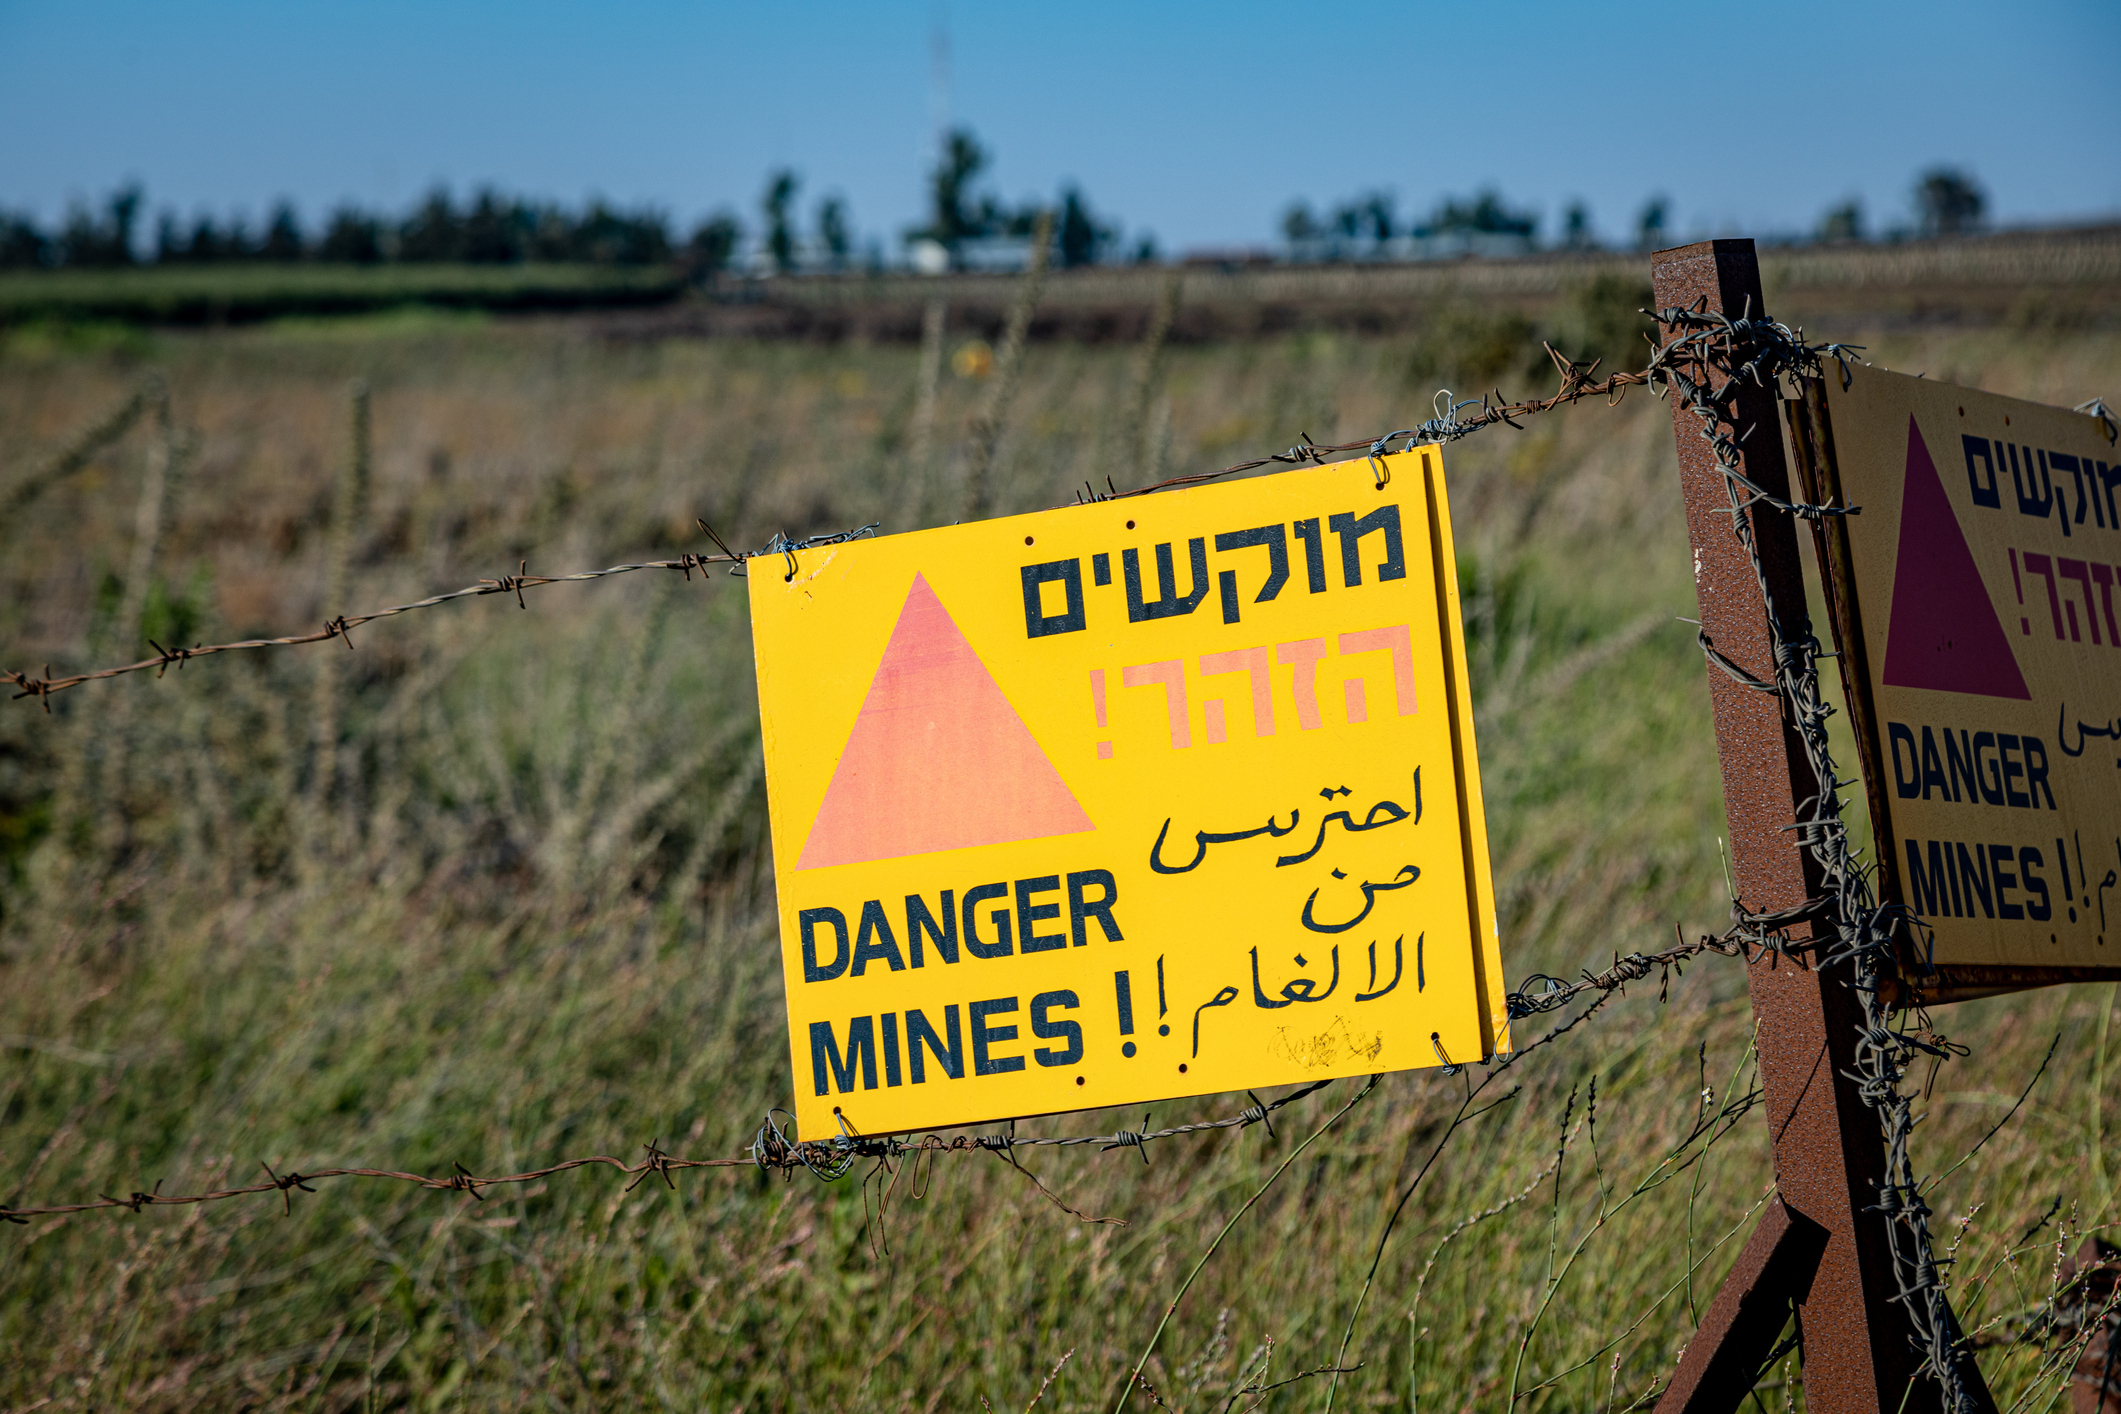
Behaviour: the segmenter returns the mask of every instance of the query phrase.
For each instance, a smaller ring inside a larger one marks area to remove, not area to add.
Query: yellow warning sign
[[[750,587],[798,1120],[805,1135],[890,1132],[1479,1059],[1507,1046],[1503,990],[1440,451],[1429,447],[1391,457],[829,547],[753,563]]]
[[[2121,628],[2114,592],[2121,569],[2121,468],[2112,427],[2091,416],[1859,366],[1845,389],[1837,373],[1825,380],[1843,498],[1862,510],[1847,521],[1876,776],[1869,795],[1884,807],[1878,834],[1891,891],[1926,924],[1917,943],[1939,967],[2121,967]]]

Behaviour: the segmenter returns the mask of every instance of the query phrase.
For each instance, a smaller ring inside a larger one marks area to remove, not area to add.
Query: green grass
[[[409,305],[513,311],[563,309],[660,303],[678,297],[683,281],[666,269],[577,265],[385,265],[242,264],[0,273],[0,324],[40,321],[116,321],[155,324],[242,323],[290,315],[346,314]]]
[[[789,1089],[742,582],[634,577],[374,624],[353,641],[106,684],[0,714],[0,1202],[196,1189],[335,1164],[507,1171],[582,1153],[735,1155]],[[1360,1086],[1346,1082],[1258,1127],[1131,1152],[1041,1152],[1025,1161],[1087,1224],[985,1153],[832,1185],[726,1169],[636,1188],[588,1169],[485,1200],[345,1180],[308,1194],[0,1228],[0,1409],[1022,1408],[1070,1350],[1041,1408],[1108,1409],[1185,1277],[1244,1203]],[[961,435],[982,389],[945,378],[933,464],[911,460],[915,351],[680,342],[602,346],[562,324],[376,320],[70,344],[20,335],[0,349],[0,494],[157,367],[193,445],[142,603],[204,635],[307,630],[341,608],[390,602],[516,568],[566,570],[699,546],[694,515],[741,543],[882,519],[891,531],[958,517]],[[1645,397],[1483,434],[1448,454],[1508,975],[1574,970],[1726,923],[1719,788],[1685,541],[1667,408]],[[1406,1209],[1357,1324],[1336,1408],[1505,1409],[1621,1409],[1665,1377],[1769,1185],[1757,1111],[1709,1142],[1695,1125],[1750,1092],[1750,1015],[1736,968],[1709,958],[1669,989],[1645,983],[1513,1072],[1518,1095],[1457,1134]],[[1926,1102],[1917,1164],[1941,1174],[2004,1114],[2058,1032],[2056,1062],[2025,1111],[1930,1196],[1970,1326],[2028,1308],[2047,1293],[2056,1236],[2112,1219],[2106,1043],[2111,988],[2073,988],[1962,1005],[1937,1017],[1975,1056],[1942,1067]],[[1286,1167],[1185,1292],[1146,1374],[1170,1407],[1213,1410],[1272,1345],[1272,1382],[1333,1361],[1386,1215],[1461,1105],[1465,1080],[1394,1074]],[[1173,350],[1153,401],[1173,471],[1405,425],[1444,377],[1434,342],[1310,337]],[[125,655],[154,626],[119,624],[151,425],[35,500],[0,532],[0,662],[61,669]],[[1144,456],[1112,416],[1131,403],[1129,350],[1035,344],[996,472],[1003,511],[1054,503]],[[1877,336],[1883,361],[2067,403],[2113,387],[2121,344],[2108,335],[1981,331]],[[366,521],[345,543],[351,605],[325,603],[349,379],[373,388],[376,455]],[[2024,1348],[1984,1357],[2004,1404],[2053,1407],[2056,1376]],[[1142,1122],[1137,1109],[1039,1121],[1038,1132],[1089,1132]],[[1235,1096],[1145,1107],[1156,1125],[1235,1111]],[[1279,1389],[1269,1408],[1322,1407],[1325,1379]]]

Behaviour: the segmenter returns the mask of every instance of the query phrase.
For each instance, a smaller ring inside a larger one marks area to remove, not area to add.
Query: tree
[[[608,265],[649,265],[669,260],[672,254],[666,216],[650,208],[629,213],[621,212],[598,200],[586,211],[574,231],[570,246],[573,259]]]
[[[135,182],[119,189],[106,199],[104,215],[100,220],[78,203],[71,208],[57,243],[62,263],[73,266],[112,267],[133,264],[134,258],[132,248],[133,233],[143,199],[142,188]]]
[[[1330,224],[1331,230],[1343,244],[1352,244],[1358,235],[1362,220],[1362,213],[1359,207],[1352,203],[1343,203],[1334,209]]]
[[[1397,233],[1394,197],[1383,191],[1373,191],[1358,201],[1361,223],[1366,226],[1374,242],[1381,245],[1391,240]]]
[[[1564,218],[1563,247],[1575,252],[1596,249],[1597,242],[1591,230],[1587,207],[1582,201],[1574,201],[1567,207]]]
[[[1818,239],[1823,242],[1855,242],[1863,240],[1863,217],[1860,202],[1852,198],[1828,209],[1822,216],[1818,230]]]
[[[1637,246],[1642,249],[1657,249],[1664,241],[1669,213],[1668,199],[1660,194],[1651,197],[1645,204],[1637,220]]]
[[[1072,184],[1064,189],[1058,229],[1058,242],[1061,265],[1072,268],[1098,263],[1106,249],[1116,238],[1116,232],[1111,227],[1096,220],[1080,190]]]
[[[107,203],[107,230],[110,244],[108,253],[110,264],[127,265],[135,262],[132,247],[134,227],[143,202],[143,191],[139,183],[131,183],[112,194]]]
[[[423,263],[449,262],[461,258],[461,223],[446,188],[436,187],[404,222],[399,235],[397,257],[400,261]]]
[[[1285,239],[1292,245],[1302,245],[1315,240],[1322,234],[1321,225],[1307,202],[1299,200],[1290,204],[1283,214],[1281,228]]]
[[[318,248],[319,259],[329,262],[362,265],[378,263],[383,257],[380,224],[377,219],[350,206],[342,206],[333,212]]]
[[[990,160],[970,130],[961,128],[948,133],[942,153],[930,179],[931,215],[927,230],[916,232],[941,244],[954,255],[965,239],[982,233],[988,221],[995,213],[992,198],[987,199],[986,210],[977,212],[968,208],[972,183]]]
[[[1447,199],[1431,218],[1430,229],[1439,232],[1457,232],[1515,236],[1530,240],[1537,230],[1537,217],[1530,212],[1510,210],[1495,189],[1489,188],[1481,191],[1468,203],[1462,203],[1455,198]]]
[[[210,214],[202,212],[194,218],[188,235],[183,237],[180,246],[172,246],[172,255],[184,263],[201,264],[212,263],[241,255],[239,234],[224,234]]]
[[[29,269],[42,267],[50,261],[50,244],[32,216],[0,211],[0,269]]]
[[[818,213],[818,228],[820,241],[824,247],[829,265],[835,272],[846,267],[852,244],[852,232],[845,201],[837,195],[826,198],[821,204]]]
[[[519,203],[505,203],[490,187],[479,192],[470,211],[465,215],[460,236],[459,257],[469,263],[488,264],[511,263],[523,257],[517,229],[521,222],[522,210]]]
[[[741,240],[742,232],[740,223],[732,213],[720,212],[699,223],[684,246],[683,261],[694,279],[711,278],[727,268]]]
[[[300,261],[305,254],[305,244],[295,212],[290,202],[282,198],[273,208],[265,236],[259,251],[260,256],[267,261],[290,263]]]
[[[174,212],[166,210],[158,215],[155,254],[156,264],[168,264],[181,261],[185,254],[185,244],[178,218]]]
[[[777,271],[785,274],[795,269],[796,239],[790,216],[790,210],[799,187],[799,179],[791,169],[781,169],[771,175],[761,204],[765,227],[765,244]]]
[[[1928,236],[1956,235],[1976,231],[1983,225],[1987,197],[1970,174],[1952,167],[1936,167],[1923,174],[1918,180],[1915,190],[1915,205],[1922,232]]]

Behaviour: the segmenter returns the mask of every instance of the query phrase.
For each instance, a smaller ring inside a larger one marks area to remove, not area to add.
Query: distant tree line
[[[544,262],[624,266],[682,265],[696,274],[712,274],[729,266],[743,237],[735,217],[723,212],[700,222],[682,240],[674,235],[669,217],[655,208],[620,209],[597,200],[579,209],[505,196],[489,188],[460,205],[446,189],[436,188],[401,218],[342,204],[317,231],[305,230],[291,202],[276,203],[262,226],[253,228],[240,215],[223,220],[203,212],[186,221],[169,211],[157,217],[151,244],[144,253],[138,238],[145,193],[135,184],[109,195],[99,212],[77,204],[55,229],[45,230],[28,214],[0,210],[0,268],[114,268],[150,262],[162,265],[323,262],[343,264],[418,263],[506,264]]]
[[[0,269],[317,262],[349,265],[448,263],[503,265],[530,262],[634,266],[677,265],[696,278],[738,268],[761,274],[881,268],[886,260],[879,242],[859,251],[849,205],[837,194],[827,194],[806,227],[798,210],[803,178],[791,168],[770,172],[759,201],[755,234],[726,209],[706,218],[680,237],[666,213],[651,207],[624,209],[597,200],[577,209],[480,188],[466,203],[438,186],[400,217],[342,204],[316,229],[306,229],[292,203],[282,200],[257,227],[239,216],[159,214],[143,240],[145,194],[137,184],[120,188],[95,209],[78,203],[50,230],[28,214],[0,209]],[[970,129],[949,132],[928,182],[928,218],[903,236],[916,257],[923,242],[937,247],[947,267],[1021,264],[1044,204],[1033,199],[1015,207],[977,185],[992,160]],[[1120,254],[1118,226],[1096,214],[1078,186],[1064,186],[1055,207],[1054,262],[1065,267],[1098,264]],[[1131,252],[1136,260],[1156,259],[1154,241],[1143,236]]]
[[[1920,174],[1913,191],[1914,234],[1930,237],[1968,234],[1984,229],[1988,205],[1986,193],[1970,174],[1955,168],[1937,167]],[[1851,199],[1833,206],[1823,214],[1814,236],[1821,242],[1860,242],[1871,238],[1860,201]],[[1912,232],[1890,227],[1882,233],[1885,240],[1903,239]]]
[[[1303,200],[1290,204],[1282,219],[1282,234],[1294,258],[1301,260],[1402,259],[1457,255],[1507,255],[1527,253],[1540,248],[1538,212],[1514,207],[1494,188],[1483,189],[1469,197],[1446,197],[1425,218],[1400,219],[1392,193],[1379,189],[1339,202],[1321,214]],[[1586,206],[1578,200],[1565,209],[1557,247],[1566,250],[1600,249]],[[1662,243],[1670,205],[1658,195],[1645,203],[1634,224],[1635,245],[1645,249]]]
[[[46,230],[32,215],[0,209],[0,269],[79,268],[230,263],[563,263],[614,266],[677,266],[696,279],[743,267],[760,272],[835,271],[885,264],[879,244],[859,255],[845,199],[827,195],[806,234],[796,210],[802,179],[791,168],[771,172],[760,202],[760,226],[754,243],[734,213],[718,211],[679,236],[667,214],[653,207],[622,209],[597,200],[577,209],[481,189],[464,204],[438,186],[401,217],[342,204],[315,230],[305,229],[292,203],[281,201],[256,228],[240,216],[158,214],[150,242],[139,239],[146,198],[137,183],[112,193],[98,210],[76,203],[57,226]],[[1369,190],[1320,212],[1301,200],[1287,207],[1280,226],[1288,257],[1300,261],[1381,260],[1527,253],[1540,247],[1538,213],[1513,206],[1493,188],[1440,202],[1426,217],[1402,219],[1389,191]],[[928,216],[903,236],[917,268],[993,268],[1021,263],[1044,205],[1035,200],[1012,206],[978,184],[991,159],[971,130],[949,132],[928,181]],[[1913,190],[1914,228],[1887,228],[1883,239],[1967,234],[1984,228],[1987,196],[1969,173],[1942,166],[1921,173]],[[1152,237],[1123,250],[1118,225],[1096,214],[1078,186],[1063,187],[1055,211],[1053,260],[1064,267],[1159,258]],[[1765,236],[1771,242],[1869,240],[1862,206],[1852,199],[1828,209],[1810,235]],[[1668,240],[1669,202],[1660,195],[1644,203],[1631,232],[1636,248],[1653,248]],[[1578,201],[1564,209],[1556,249],[1599,249],[1586,207]]]
[[[1380,189],[1337,204],[1324,216],[1317,215],[1305,201],[1293,202],[1283,217],[1283,233],[1291,242],[1324,239],[1380,243],[1402,236],[1420,237],[1453,232],[1471,232],[1531,239],[1535,234],[1539,220],[1534,213],[1510,209],[1497,191],[1488,188],[1466,202],[1448,197],[1426,221],[1400,222],[1394,196]]]
[[[1281,231],[1290,258],[1301,261],[1384,260],[1470,254],[1499,255],[1527,253],[1540,247],[1538,213],[1513,207],[1492,187],[1467,198],[1446,198],[1424,218],[1402,220],[1389,191],[1366,191],[1320,212],[1304,201],[1293,202],[1284,212]],[[1912,193],[1913,227],[1888,227],[1879,237],[1886,240],[1971,234],[1985,228],[1987,195],[1971,175],[1954,167],[1936,167],[1920,173]],[[1769,243],[1842,242],[1870,240],[1860,203],[1851,199],[1828,209],[1810,234],[1763,235]],[[1667,243],[1671,203],[1661,194],[1644,202],[1630,232],[1635,249],[1650,249]],[[1584,251],[1601,249],[1586,206],[1580,201],[1567,205],[1553,248]]]

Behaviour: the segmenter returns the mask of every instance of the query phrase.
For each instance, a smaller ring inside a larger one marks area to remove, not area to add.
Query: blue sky
[[[683,223],[724,206],[753,222],[767,171],[784,164],[803,173],[805,219],[827,191],[846,197],[860,232],[890,240],[918,218],[935,136],[930,37],[940,24],[950,38],[948,112],[995,152],[992,185],[1012,202],[1075,181],[1130,232],[1153,231],[1166,251],[1269,241],[1292,198],[1324,205],[1372,186],[1393,190],[1404,214],[1491,183],[1556,229],[1564,205],[1583,199],[1603,235],[1621,235],[1653,192],[1672,198],[1674,235],[1808,229],[1828,205],[1857,196],[1874,227],[1905,219],[1916,170],[1949,161],[1974,172],[2003,222],[2041,222],[2121,214],[2121,4],[2031,0],[2015,4],[1558,5],[1082,3],[1040,7],[922,1],[743,6],[292,0],[277,3],[0,0],[0,204],[51,217],[130,178],[147,185],[151,208],[263,211],[290,196],[311,222],[341,199],[397,210],[439,181],[577,202],[590,195],[662,206]]]

